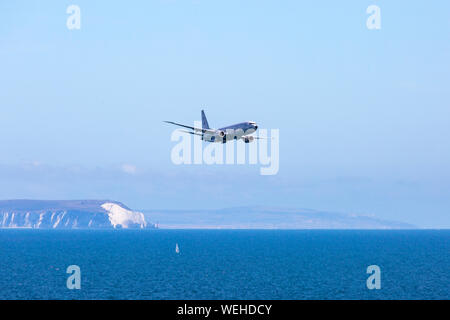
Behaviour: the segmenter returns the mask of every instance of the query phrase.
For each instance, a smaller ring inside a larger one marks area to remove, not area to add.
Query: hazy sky
[[[27,1],[0,2],[0,199],[31,198],[56,199],[107,198],[121,201],[134,209],[211,208],[254,205],[287,206],[374,215],[381,218],[407,222],[426,227],[450,227],[450,3],[446,1],[308,1],[175,1]],[[171,162],[170,153],[174,143],[170,139],[173,128],[161,120],[189,123],[200,119],[200,108],[205,109],[210,125],[217,127],[246,120],[256,121],[261,128],[278,128],[280,132],[280,170],[276,176],[260,176],[258,166],[176,166]],[[368,30],[366,8],[373,3],[381,7],[381,30]],[[66,9],[73,3],[81,8],[81,30],[68,30]]]

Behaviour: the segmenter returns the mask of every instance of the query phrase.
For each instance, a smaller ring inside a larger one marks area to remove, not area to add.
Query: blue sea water
[[[296,231],[262,230],[150,230],[142,231],[116,230],[112,231],[74,230],[0,230],[0,299],[450,299],[450,230],[362,231],[300,230]],[[368,290],[366,286],[367,275],[366,268],[370,265],[378,265],[381,269],[381,290]],[[69,290],[66,286],[67,277],[66,268],[70,265],[78,265],[81,269],[81,290]],[[175,253],[176,242],[179,246],[180,254]]]

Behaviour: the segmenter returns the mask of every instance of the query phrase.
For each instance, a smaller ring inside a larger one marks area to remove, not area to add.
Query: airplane
[[[202,124],[202,128],[194,127],[181,124],[170,121],[165,121],[163,122],[186,128],[193,131],[180,130],[193,135],[201,136],[201,140],[207,141],[208,142],[225,143],[228,141],[242,139],[245,143],[249,143],[254,141],[255,139],[259,139],[259,137],[249,135],[253,133],[258,129],[257,123],[253,121],[249,121],[240,123],[217,129],[210,128],[207,119],[205,115],[204,110],[201,110]]]

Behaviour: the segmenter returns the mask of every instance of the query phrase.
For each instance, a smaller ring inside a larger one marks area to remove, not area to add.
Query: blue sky
[[[318,1],[303,3],[296,1],[185,1],[168,0],[119,2],[90,1],[3,1],[0,5],[0,198],[33,198],[56,199],[107,198],[121,201],[133,208],[214,208],[251,205],[287,206],[374,215],[381,218],[404,221],[427,227],[450,227],[450,25],[448,1],[435,1],[431,4],[421,1]],[[161,121],[166,119],[189,123],[200,118],[200,108],[205,109],[211,126],[221,126],[245,120],[254,120],[263,128],[280,128],[280,170],[277,176],[259,176],[259,166],[175,166],[170,159],[172,128]],[[366,9],[371,3],[381,7],[381,30],[368,30]],[[67,7],[72,4],[81,7],[81,30],[66,29]]]

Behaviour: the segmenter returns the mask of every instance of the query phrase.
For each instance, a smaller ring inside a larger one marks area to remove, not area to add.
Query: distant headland
[[[306,209],[279,207],[255,206],[249,206],[247,207],[238,207],[221,209],[201,210],[140,210],[152,221],[158,222],[158,226],[163,229],[417,229],[417,227],[408,223],[380,219],[372,216]]]
[[[155,228],[154,224],[147,222],[143,213],[132,210],[120,202],[108,200],[4,200],[0,202],[0,228],[20,228],[43,229],[115,229],[122,228],[127,229],[132,228],[136,229]]]

